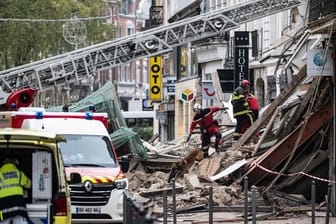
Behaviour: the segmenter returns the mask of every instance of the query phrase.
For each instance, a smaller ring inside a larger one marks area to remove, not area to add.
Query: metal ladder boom
[[[299,6],[304,3],[304,0],[253,0],[247,2],[202,14],[169,24],[134,34],[129,36],[87,47],[31,63],[5,70],[0,72],[0,85],[5,92],[13,92],[19,89],[30,87],[42,91],[70,83],[77,83],[95,75],[97,71],[115,67],[122,64],[156,55],[161,55],[172,51],[175,47],[184,45],[188,43],[193,43],[215,37],[235,28],[244,23],[251,21]]]

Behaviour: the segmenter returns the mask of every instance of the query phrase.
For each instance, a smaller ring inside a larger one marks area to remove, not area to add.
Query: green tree
[[[80,44],[78,48],[114,39],[116,36],[116,28],[99,17],[103,16],[103,12],[108,8],[107,1],[76,0],[0,0],[0,70],[7,69],[62,53],[68,52],[74,50],[76,46],[70,44],[65,41],[63,35],[63,26],[65,23],[64,19],[70,19],[76,17],[83,18],[82,22],[85,23],[87,31],[87,37],[84,43]],[[92,20],[84,18],[98,18]]]

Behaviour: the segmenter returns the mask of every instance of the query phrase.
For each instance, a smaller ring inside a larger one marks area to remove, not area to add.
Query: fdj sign
[[[158,57],[151,57],[150,60],[150,79],[149,77],[150,84],[150,91],[149,96],[150,100],[155,101],[160,101],[162,97],[162,80],[161,61],[161,56],[156,56]]]

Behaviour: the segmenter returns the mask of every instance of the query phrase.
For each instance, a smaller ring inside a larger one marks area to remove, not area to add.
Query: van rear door
[[[65,141],[64,137],[56,134],[45,132],[29,130],[8,128],[4,129],[0,129],[0,163],[7,156],[14,156],[18,161],[18,168],[24,172],[28,178],[32,181],[32,185],[30,189],[26,189],[24,196],[26,202],[29,219],[29,223],[56,223],[55,220],[62,220],[62,223],[71,223],[70,208],[70,198],[66,181],[63,163],[60,152],[58,148],[58,142]],[[64,202],[61,206],[54,201],[60,201],[60,197]]]

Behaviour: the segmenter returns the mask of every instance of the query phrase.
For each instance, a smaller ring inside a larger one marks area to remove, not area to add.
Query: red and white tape
[[[281,173],[270,170],[256,163],[253,163],[255,166],[265,171],[266,172],[276,175],[285,176],[291,176],[304,175],[312,179],[329,183],[336,184],[336,181],[334,180],[329,180],[327,179],[314,176],[313,176],[302,171],[294,173],[283,174]]]

